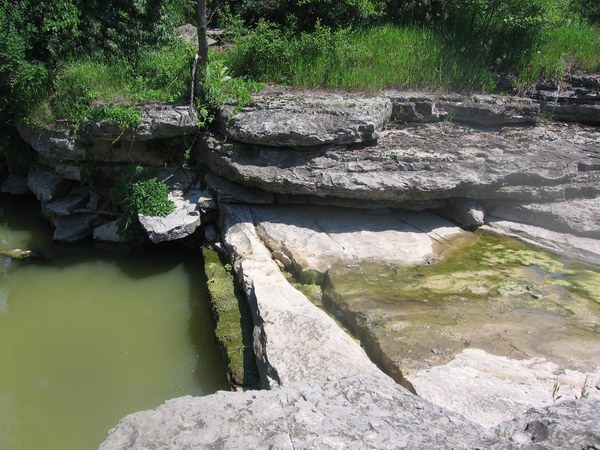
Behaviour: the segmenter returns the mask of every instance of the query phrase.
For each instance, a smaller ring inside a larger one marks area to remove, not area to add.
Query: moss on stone
[[[212,309],[216,325],[215,330],[216,338],[223,352],[231,382],[239,386],[247,385],[248,376],[245,372],[245,356],[246,346],[242,326],[242,318],[238,298],[236,294],[233,275],[227,270],[215,251],[204,247],[203,252],[208,289],[210,294]]]

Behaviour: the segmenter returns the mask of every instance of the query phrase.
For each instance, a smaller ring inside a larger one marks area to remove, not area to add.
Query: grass
[[[559,80],[566,75],[580,72],[589,73],[595,73],[600,71],[600,29],[589,25],[574,25],[570,26],[561,26],[548,30],[538,51],[533,52],[530,59],[524,62],[519,71],[519,83],[524,86],[531,84],[540,78]]]
[[[447,36],[427,28],[382,26],[360,31],[334,31],[318,26],[315,32],[292,35],[272,25],[260,23],[255,32],[239,38],[234,49],[223,55],[225,62],[236,74],[249,76],[259,80],[302,87],[319,87],[369,91],[385,88],[410,89],[488,91],[495,89],[494,61],[490,61],[481,49],[460,47]],[[544,33],[536,51],[527,52],[519,66],[513,68],[518,74],[521,85],[541,77],[558,79],[574,71],[595,72],[600,70],[600,29],[588,25],[555,26]]]
[[[346,31],[334,32],[320,27],[312,34],[304,33],[297,38],[265,25],[260,25],[255,33],[241,38],[234,49],[224,56],[229,66],[238,74],[251,76],[261,80],[306,87],[322,87],[358,90],[372,90],[382,88],[415,88],[488,90],[494,87],[494,75],[481,61],[475,60],[448,45],[439,35],[429,29],[412,27],[402,28],[390,26],[378,27],[369,30],[350,32]]]

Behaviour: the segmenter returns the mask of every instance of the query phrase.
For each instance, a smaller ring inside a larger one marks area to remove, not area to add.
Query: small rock
[[[28,177],[28,185],[31,190],[40,201],[47,202],[53,201],[66,193],[71,185],[72,182],[67,180],[52,169],[36,165],[30,169]]]
[[[13,250],[0,251],[0,255],[8,257],[14,260],[22,260],[39,257],[38,255],[32,251],[28,250],[16,249],[11,249]]]
[[[531,443],[531,439],[530,436],[525,433],[521,432],[517,432],[512,435],[512,441],[518,444],[523,445],[530,443]]]
[[[292,267],[292,262],[290,258],[284,253],[280,251],[274,251],[273,253],[272,251],[272,256],[275,261],[281,264],[283,269],[290,268]]]
[[[113,243],[119,243],[124,242],[124,238],[119,234],[118,220],[114,220],[97,227],[93,229],[93,239],[100,242]]]

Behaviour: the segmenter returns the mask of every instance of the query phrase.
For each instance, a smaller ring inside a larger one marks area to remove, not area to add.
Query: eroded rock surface
[[[329,146],[305,149],[282,149],[245,145],[210,135],[205,143],[204,155],[212,171],[230,180],[278,194],[303,195],[390,202],[395,205],[453,198],[480,199],[502,199],[527,203],[542,201],[559,201],[583,195],[592,196],[600,194],[600,172],[594,163],[600,156],[600,135],[596,129],[563,124],[550,124],[536,127],[481,131],[454,124],[441,123],[412,126],[397,126],[383,132],[376,144],[356,146]]]
[[[318,384],[303,383],[269,391],[234,393],[221,392],[204,398],[185,397],[167,402],[155,410],[137,413],[125,418],[110,433],[100,450],[126,450],[153,448],[275,448],[279,449],[316,448],[374,448],[378,449],[423,448],[475,448],[492,435],[458,415],[447,412],[410,393],[389,379],[371,374],[359,374]]]
[[[184,238],[194,233],[201,223],[201,214],[199,202],[200,194],[195,192],[187,193],[180,191],[173,191],[169,194],[169,198],[173,203],[176,209],[171,213],[164,217],[138,214],[138,218],[140,223],[150,239],[155,244]]]

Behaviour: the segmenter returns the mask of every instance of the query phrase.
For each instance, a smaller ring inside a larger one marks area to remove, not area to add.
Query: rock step
[[[221,205],[222,223],[221,229],[224,233],[224,240],[231,256],[238,281],[250,303],[254,324],[254,347],[262,386],[266,388],[285,386],[294,383],[318,383],[358,374],[381,374],[379,370],[369,359],[358,343],[338,327],[334,320],[326,313],[311,303],[305,296],[290,285],[257,234],[251,210],[247,206]]]

